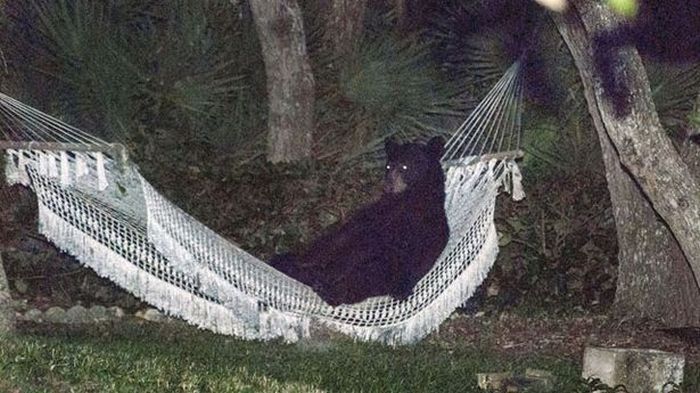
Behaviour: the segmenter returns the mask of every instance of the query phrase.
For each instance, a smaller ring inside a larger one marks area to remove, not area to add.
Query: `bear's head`
[[[444,140],[439,137],[434,137],[425,144],[413,143],[399,144],[391,139],[385,140],[385,149],[387,156],[386,170],[384,180],[384,194],[399,194],[408,190],[428,187],[438,189],[434,191],[444,190],[444,176],[440,162],[444,149]]]

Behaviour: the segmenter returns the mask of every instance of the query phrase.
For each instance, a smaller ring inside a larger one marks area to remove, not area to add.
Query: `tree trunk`
[[[14,331],[14,324],[15,320],[14,315],[14,310],[12,306],[12,300],[8,283],[5,273],[2,257],[2,252],[0,252],[0,337],[10,334]]]
[[[250,4],[260,41],[266,70],[269,112],[268,125],[269,129],[267,159],[273,163],[295,161],[310,157],[314,125],[314,80],[308,56],[301,11],[296,0],[251,0]]]
[[[700,326],[700,292],[696,279],[700,274],[700,203],[697,196],[697,185],[662,129],[651,98],[649,84],[640,58],[634,49],[623,51],[624,65],[620,77],[624,76],[633,98],[631,114],[617,119],[614,111],[603,95],[600,78],[593,64],[591,39],[598,30],[613,28],[614,16],[602,4],[589,0],[575,0],[570,2],[570,11],[563,16],[554,16],[558,28],[570,50],[580,72],[589,109],[600,139],[617,230],[618,242],[620,251],[618,284],[615,302],[618,315],[625,318],[650,318],[670,327]]]
[[[345,59],[352,55],[356,50],[361,39],[364,23],[364,19],[367,7],[367,0],[326,0],[322,9],[326,15],[325,21],[324,32],[326,39],[332,47],[335,58],[339,60]]]
[[[689,265],[678,244],[666,225],[662,222],[641,190],[621,164],[618,155],[609,139],[600,137],[606,169],[606,175],[616,222],[619,251],[619,263],[614,312],[622,319],[648,319],[660,322],[663,326],[671,327],[700,326],[700,291],[696,283]]]

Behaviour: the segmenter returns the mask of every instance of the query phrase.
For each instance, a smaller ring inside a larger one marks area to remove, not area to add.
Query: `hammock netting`
[[[440,323],[469,298],[485,277],[496,258],[498,243],[493,218],[496,195],[505,186],[516,200],[522,198],[519,170],[514,161],[519,144],[522,86],[517,63],[509,69],[448,141],[443,161],[446,177],[446,211],[450,228],[450,239],[434,267],[416,286],[412,295],[401,302],[389,297],[376,297],[357,304],[330,307],[307,286],[287,276],[223,238],[169,201],[142,176],[134,163],[124,160],[118,146],[108,143],[0,93],[0,148],[6,148],[6,179],[9,184],[21,184],[31,188],[37,195],[40,232],[61,249],[131,293],[167,313],[214,332],[264,340],[278,338],[293,342],[309,335],[314,324],[322,324],[361,340],[373,340],[391,344],[414,343],[439,327]]]

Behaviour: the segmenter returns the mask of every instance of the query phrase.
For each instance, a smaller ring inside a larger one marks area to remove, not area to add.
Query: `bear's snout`
[[[403,192],[407,187],[402,175],[399,171],[395,170],[391,170],[386,173],[384,184],[384,193],[388,193],[397,194]]]

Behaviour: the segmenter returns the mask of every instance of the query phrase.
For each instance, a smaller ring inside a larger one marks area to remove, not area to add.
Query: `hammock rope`
[[[119,160],[117,147],[0,93],[0,147],[7,150],[6,178],[10,184],[17,183],[30,187],[36,194],[39,206],[39,231],[60,248],[135,295],[168,313],[203,328],[248,339],[282,338],[290,342],[309,335],[311,326],[319,322],[362,340],[374,340],[392,344],[415,342],[436,329],[442,321],[469,297],[485,277],[495,259],[498,248],[493,216],[496,195],[504,185],[516,199],[523,196],[519,184],[520,173],[514,161],[519,143],[522,86],[516,62],[504,75],[448,141],[443,161],[446,172],[446,210],[450,232],[448,244],[433,268],[416,286],[412,295],[402,302],[389,297],[376,297],[354,305],[329,306],[307,286],[283,274],[214,232],[165,198],[140,174],[136,165]]]
[[[517,150],[520,146],[520,136],[523,86],[522,78],[519,77],[519,63],[514,63],[454,133],[452,138],[446,144],[443,161],[449,161],[469,156],[479,156],[490,153]]]

